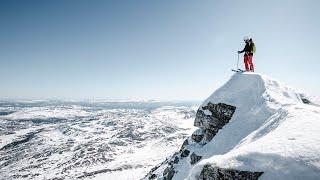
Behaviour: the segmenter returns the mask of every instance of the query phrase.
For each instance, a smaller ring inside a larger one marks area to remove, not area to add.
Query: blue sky
[[[221,0],[199,1],[166,0],[158,1],[141,0],[101,1],[74,0],[62,1],[58,0],[52,1],[22,1],[0,1],[0,98],[29,99],[45,99],[49,98],[68,99],[86,99],[91,98],[114,99],[198,100],[202,100],[208,96],[232,75],[230,69],[235,66],[237,57],[236,51],[243,48],[243,36],[251,36],[257,45],[257,53],[254,59],[256,71],[270,76],[297,88],[301,88],[312,95],[320,96],[319,70],[320,64],[320,10],[320,1],[283,0],[253,1],[225,1]]]

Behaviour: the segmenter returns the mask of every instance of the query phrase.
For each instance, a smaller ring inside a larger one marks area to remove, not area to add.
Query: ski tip
[[[230,70],[237,73],[242,73],[243,71],[232,69]]]

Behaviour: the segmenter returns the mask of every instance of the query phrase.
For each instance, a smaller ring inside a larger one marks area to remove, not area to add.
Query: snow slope
[[[205,164],[209,164],[215,167],[245,171],[258,172],[264,172],[259,179],[319,179],[320,173],[320,107],[309,98],[310,103],[306,103],[307,96],[301,92],[278,82],[263,75],[252,73],[236,73],[229,81],[211,95],[202,105],[200,109],[205,106],[210,102],[214,104],[223,103],[237,107],[230,121],[220,129],[211,141],[202,146],[198,144],[191,144],[186,147],[190,152],[202,157],[200,161],[194,165],[190,165],[190,156],[183,159],[173,166],[174,170],[174,174],[173,179],[198,179]],[[165,164],[154,172],[160,180],[164,176],[162,170],[169,165]]]

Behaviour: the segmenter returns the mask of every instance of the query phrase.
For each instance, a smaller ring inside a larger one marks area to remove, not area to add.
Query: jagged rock
[[[149,178],[149,180],[154,179],[156,178],[156,174],[152,174]]]
[[[208,127],[206,122],[214,121],[212,119],[212,115],[207,115],[203,109],[201,108],[200,107],[197,111],[196,116],[194,123],[194,126],[198,127],[204,130],[210,128]]]
[[[149,177],[148,179],[152,178],[150,177],[153,176],[153,173],[162,165],[168,163],[168,159],[167,159],[160,164],[152,168],[145,177],[144,179],[147,179],[145,178]]]
[[[187,157],[189,155],[190,151],[186,149],[182,151],[181,156],[182,157]]]
[[[204,140],[207,141],[211,141],[212,139],[217,133],[219,129],[207,129],[205,132],[204,136]]]
[[[212,115],[215,117],[220,120],[229,121],[231,118],[236,108],[236,107],[226,104],[222,103],[214,104],[210,102],[207,104],[208,105],[202,108],[207,109],[212,113]]]
[[[179,161],[179,157],[178,156],[174,156],[174,160],[172,157],[171,160],[168,164],[170,165],[177,164]]]
[[[160,166],[165,164],[168,165],[162,173],[163,175],[163,179],[167,180],[171,179],[174,175],[175,171],[173,165],[179,163],[180,158],[183,158],[189,156],[190,152],[186,147],[192,143],[201,143],[202,146],[207,142],[211,140],[224,125],[228,123],[232,116],[235,111],[236,107],[222,103],[214,104],[210,102],[206,106],[202,106],[197,112],[196,117],[194,123],[195,126],[200,128],[193,133],[189,138],[185,139],[181,147],[179,152],[177,152],[173,155],[172,155],[170,159],[163,162]],[[190,162],[192,165],[200,161],[202,157],[192,153],[190,158]],[[153,172],[159,167],[154,168],[148,173],[147,177],[151,178],[153,176]],[[180,156],[179,158],[179,154],[180,152]]]
[[[228,123],[232,116],[236,108],[236,107],[222,103],[214,104],[210,102],[206,105],[208,106],[203,106],[197,111],[196,118],[194,124],[195,126],[205,130],[208,129],[212,129],[212,127],[221,129],[226,123]],[[206,113],[206,110],[209,110],[211,114]]]
[[[226,124],[228,123],[235,111],[236,107],[222,103],[214,104],[210,102],[208,102],[208,104],[198,109],[194,123],[194,126],[198,127],[204,130],[205,131],[204,136],[206,141],[210,141],[215,135],[218,131],[220,129]]]
[[[183,143],[180,149],[180,152],[182,152],[185,148],[188,144],[189,146],[188,137]]]
[[[190,160],[191,165],[192,165],[198,162],[198,160],[199,162],[202,157],[203,156],[199,156],[194,153],[192,153],[190,157],[191,161]]]
[[[154,172],[156,170],[161,166],[160,165],[153,167],[150,171],[150,172]]]
[[[204,136],[204,130],[202,129],[198,129],[195,131],[194,132],[191,136],[191,137],[194,141],[198,143],[201,142]]]
[[[164,170],[163,175],[163,180],[171,180],[173,177],[175,172],[173,166],[169,166]]]
[[[198,179],[199,180],[235,180],[233,179],[242,180],[256,180],[264,173],[262,172],[258,172],[242,171],[230,169],[226,169],[217,167],[214,167],[210,165],[205,165],[202,170]]]
[[[311,104],[311,101],[307,98],[306,98],[304,94],[299,94],[299,95],[301,99],[304,104]]]
[[[175,158],[173,162],[175,163],[173,164],[177,164],[179,161],[179,157],[177,156],[175,156]]]
[[[311,103],[310,100],[306,99],[307,98],[303,98],[301,99],[304,104],[310,104]]]

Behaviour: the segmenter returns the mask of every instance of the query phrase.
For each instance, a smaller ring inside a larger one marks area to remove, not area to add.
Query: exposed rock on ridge
[[[224,125],[228,123],[232,116],[235,111],[236,107],[222,103],[214,104],[210,102],[205,106],[203,106],[198,109],[194,123],[194,126],[201,128],[204,132],[204,137],[206,141],[211,141],[211,139],[215,136],[219,129],[221,129]],[[199,141],[198,137],[194,136],[195,140],[195,141]]]
[[[231,169],[227,169],[216,167],[211,166],[213,165],[205,165],[202,170],[198,179],[201,180],[236,180],[234,179],[241,180],[256,180],[264,173],[262,172],[256,172],[244,171],[240,171]]]
[[[154,168],[146,175],[145,179],[153,179],[158,178],[167,180],[171,180],[174,176],[176,172],[175,165],[178,164],[181,159],[189,157],[189,161],[190,165],[194,165],[199,162],[202,158],[202,156],[198,155],[194,152],[191,152],[193,149],[188,147],[193,146],[202,146],[211,141],[213,137],[217,134],[220,129],[229,122],[233,115],[237,107],[222,103],[215,104],[208,102],[206,106],[202,106],[198,109],[194,123],[195,127],[200,127],[188,138],[184,141],[181,147],[179,152],[177,152],[168,159],[163,162],[158,166]],[[212,167],[209,165],[204,167],[200,176],[199,179],[247,179],[256,179],[263,173],[261,172],[257,173],[253,172],[233,170],[229,170],[216,167]]]

